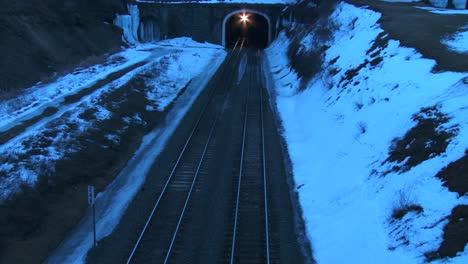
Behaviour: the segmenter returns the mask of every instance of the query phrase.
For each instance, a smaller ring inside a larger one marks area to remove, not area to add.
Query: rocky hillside
[[[0,67],[0,96],[6,92],[13,91],[19,88],[29,86],[39,81],[53,76],[56,72],[60,73],[84,63],[93,63],[103,54],[117,50],[122,45],[121,38],[121,31],[111,23],[116,13],[125,13],[125,0],[36,0],[20,1],[0,0],[0,50],[1,54]]]

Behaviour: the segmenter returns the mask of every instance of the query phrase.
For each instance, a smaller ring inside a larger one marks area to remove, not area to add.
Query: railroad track
[[[212,90],[208,101],[203,108],[174,165],[166,181],[155,187],[154,193],[159,193],[152,210],[125,263],[184,263],[188,260],[177,261],[177,257],[185,250],[183,243],[178,243],[181,237],[189,235],[184,228],[184,218],[190,218],[193,200],[197,200],[197,195],[208,180],[209,164],[215,162],[216,153],[213,141],[219,119],[224,110],[230,91],[234,85],[237,71],[231,71],[224,80],[226,85]],[[240,146],[238,172],[233,178],[232,191],[227,196],[228,205],[232,206],[226,226],[224,252],[219,259],[212,259],[212,262],[229,263],[279,263],[275,253],[277,244],[273,243],[273,251],[270,244],[267,165],[265,149],[265,136],[263,114],[263,89],[254,79],[260,75],[259,51],[248,65],[241,86],[247,88],[242,115],[239,119],[243,121],[242,128],[241,143],[236,141]],[[243,40],[238,40],[235,47],[230,53],[221,71],[227,73],[229,64],[238,65],[243,47]]]
[[[268,182],[266,170],[265,139],[263,112],[263,94],[262,87],[258,85],[252,80],[261,73],[258,60],[259,52],[256,53],[257,59],[249,65],[252,68],[247,71],[249,75],[246,81],[248,86],[247,97],[245,104],[243,133],[238,177],[235,178],[236,184],[235,196],[233,200],[234,204],[233,225],[232,238],[228,261],[230,263],[271,263],[268,200]]]
[[[262,68],[261,52],[243,49],[243,43],[240,39],[196,101],[192,110],[185,115],[182,123],[150,170],[147,181],[126,211],[115,232],[100,241],[99,245],[87,257],[87,262],[104,264],[123,263],[280,263],[312,263],[305,238],[301,231],[300,209],[295,209],[293,186],[286,171],[280,139],[277,134],[275,120],[268,99]]]
[[[213,90],[208,101],[204,107],[176,161],[169,176],[164,184],[155,187],[155,192],[159,194],[153,208],[130,253],[126,263],[167,263],[170,259],[185,214],[193,192],[195,191],[197,182],[203,182],[208,172],[205,166],[214,154],[210,152],[211,140],[231,87],[234,82],[235,75],[233,71],[225,81],[225,86]],[[234,48],[230,53],[221,71],[227,71],[227,65],[238,61],[243,48],[244,40],[238,40]]]

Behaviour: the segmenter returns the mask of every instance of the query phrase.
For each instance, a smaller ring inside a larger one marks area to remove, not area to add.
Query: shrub
[[[425,210],[419,205],[414,203],[410,197],[406,192],[400,190],[397,194],[398,198],[396,202],[393,207],[391,218],[394,220],[400,220],[409,212],[421,213]]]
[[[302,15],[299,15],[298,23],[295,24],[286,31],[287,35],[291,40],[287,53],[292,69],[296,72],[301,80],[299,90],[305,89],[309,81],[318,73],[323,69],[323,54],[330,47],[325,44],[333,38],[333,32],[337,29],[337,25],[328,18],[334,10],[339,0],[332,1],[302,1],[295,7],[298,12],[304,12],[311,6],[315,6],[313,9],[316,14],[312,21],[301,20]],[[305,41],[309,36],[311,41]],[[311,16],[309,12],[307,17]]]
[[[322,69],[322,57],[320,53],[313,49],[308,50],[301,44],[299,39],[296,38],[290,45],[287,52],[291,67],[297,74],[300,79],[301,77],[301,85],[300,90],[304,89],[307,84],[312,78],[316,74]]]

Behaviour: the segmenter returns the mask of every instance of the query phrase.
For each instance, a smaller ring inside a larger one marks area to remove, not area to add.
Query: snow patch
[[[180,38],[169,39],[160,41],[156,43],[156,45],[161,46],[165,46],[181,48],[199,48],[218,49],[225,49],[222,46],[206,42],[204,43],[197,42],[192,39],[193,38],[187,37],[178,37]]]
[[[468,10],[458,10],[448,9],[429,7],[422,7],[418,6],[415,8],[417,8],[429,11],[433,13],[447,15],[468,15]],[[462,7],[461,9],[463,9]]]
[[[461,29],[463,30],[459,32],[442,40],[441,42],[446,45],[452,50],[458,53],[468,53],[468,23],[466,26]]]

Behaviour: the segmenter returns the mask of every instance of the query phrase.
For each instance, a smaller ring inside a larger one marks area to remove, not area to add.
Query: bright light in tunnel
[[[241,18],[241,22],[246,23],[249,21],[249,16],[247,14],[243,13],[240,17]]]

